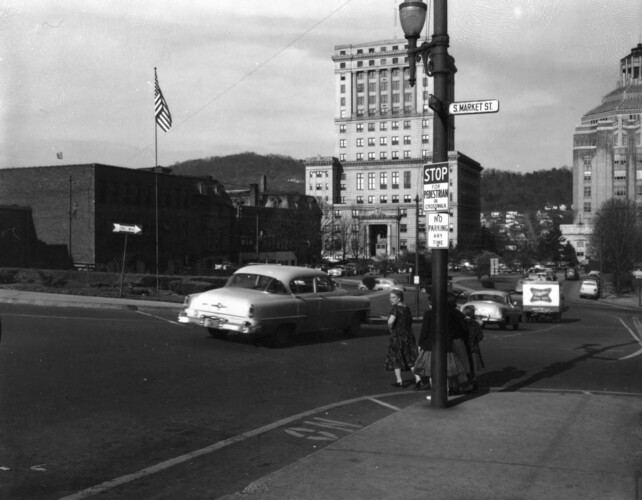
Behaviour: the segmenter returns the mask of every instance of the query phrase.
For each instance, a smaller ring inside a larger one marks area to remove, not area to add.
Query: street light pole
[[[416,312],[418,318],[419,316],[419,297],[420,289],[419,280],[420,282],[419,273],[419,200],[420,200],[418,195],[416,195],[415,200],[415,216],[416,214],[415,222],[415,268],[415,284],[416,294],[415,292],[416,300]]]
[[[426,75],[434,78],[434,96],[430,101],[430,107],[435,112],[433,123],[433,163],[447,162],[450,143],[454,144],[454,135],[447,112],[448,105],[454,98],[454,61],[448,53],[449,39],[447,28],[447,0],[434,0],[434,31],[431,42],[425,42],[417,48],[417,42],[425,23],[427,6],[424,2],[405,0],[399,7],[401,25],[408,41],[408,53],[410,77],[409,83],[412,87],[416,80],[416,58],[421,55]],[[448,249],[433,249],[432,254],[432,330],[431,397],[431,406],[445,408],[448,404],[447,372],[446,355],[448,322],[447,273]]]

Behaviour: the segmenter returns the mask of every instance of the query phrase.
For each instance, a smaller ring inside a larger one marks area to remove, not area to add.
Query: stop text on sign
[[[449,205],[449,172],[450,168],[448,162],[442,162],[440,163],[430,164],[424,165],[423,169],[424,197],[424,212],[439,212],[448,211]]]

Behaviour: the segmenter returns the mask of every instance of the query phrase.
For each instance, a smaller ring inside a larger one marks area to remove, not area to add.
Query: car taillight
[[[254,314],[254,305],[250,305],[250,307],[248,313],[248,317],[253,318]]]
[[[184,297],[183,306],[187,307],[188,306],[190,305],[190,296],[188,295]]]

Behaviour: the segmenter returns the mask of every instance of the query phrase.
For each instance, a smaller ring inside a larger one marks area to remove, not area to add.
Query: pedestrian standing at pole
[[[477,390],[478,386],[477,376],[485,368],[480,348],[480,343],[484,337],[481,322],[475,318],[475,307],[471,305],[464,307],[463,313],[465,317],[468,330],[468,340],[470,349],[472,365],[471,363],[473,381],[472,386],[473,391]]]
[[[420,377],[421,383],[415,386],[415,390],[428,390],[431,386],[431,367],[432,345],[431,327],[432,315],[432,309],[430,303],[431,298],[428,296],[429,306],[423,316],[421,330],[418,341],[418,346],[419,354],[413,371],[415,375]]]
[[[405,383],[401,375],[402,371],[412,371],[418,355],[418,351],[415,337],[412,328],[412,314],[409,307],[403,302],[404,296],[403,292],[398,289],[393,289],[390,293],[390,302],[392,307],[388,320],[388,326],[390,334],[389,345],[385,361],[385,370],[394,372],[396,380],[391,386],[400,388],[412,383],[412,380]],[[421,379],[419,375],[415,375],[415,385],[421,384]]]
[[[457,368],[457,373],[454,373],[455,370],[448,370],[448,377],[449,395],[455,395],[460,393],[461,386],[472,384],[471,357],[468,342],[468,331],[464,317],[461,311],[457,309],[455,294],[449,294],[447,298],[447,315],[448,335],[452,344],[452,350],[455,356]]]

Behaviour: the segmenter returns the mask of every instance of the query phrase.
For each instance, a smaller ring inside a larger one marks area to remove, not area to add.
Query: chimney
[[[260,177],[259,192],[263,193],[267,192],[267,177],[268,176],[264,175]]]
[[[253,183],[255,184],[250,184],[249,202],[249,206],[254,206],[254,207],[258,206],[258,196],[259,188],[258,184]]]

